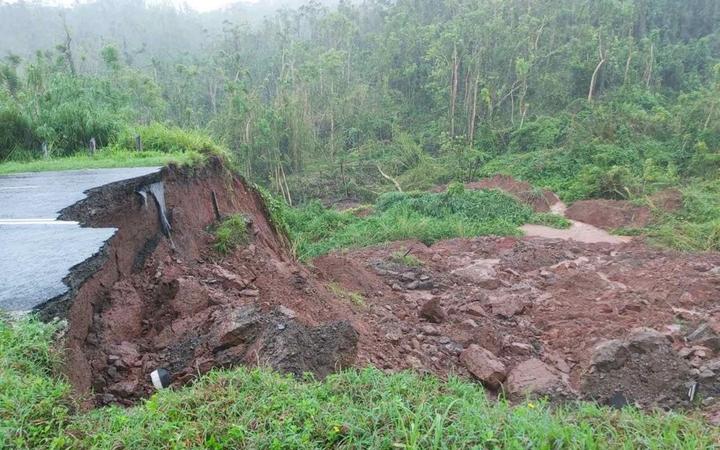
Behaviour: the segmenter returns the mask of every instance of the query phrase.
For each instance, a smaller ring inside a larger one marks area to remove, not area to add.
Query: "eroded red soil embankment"
[[[90,191],[88,198],[62,212],[64,218],[79,220],[87,226],[115,227],[119,229],[96,258],[70,280],[73,287],[67,297],[46,307],[45,314],[66,314],[70,325],[67,335],[67,373],[76,391],[93,404],[120,403],[129,404],[153,391],[150,374],[159,367],[169,370],[174,384],[181,385],[212,368],[244,364],[266,364],[276,369],[297,374],[313,372],[320,376],[355,362],[357,333],[347,318],[353,314],[290,257],[285,241],[270,224],[265,206],[257,193],[217,162],[193,172],[166,167],[161,174],[117,183]],[[216,221],[212,200],[214,192],[221,215],[243,214],[248,224],[249,244],[223,259],[212,249],[213,237],[209,229]],[[157,181],[164,183],[165,201],[172,230],[169,238],[163,235],[156,202],[144,199],[136,192]]]
[[[72,288],[68,297],[46,307],[46,314],[66,314],[69,320],[67,372],[76,390],[93,404],[130,404],[154,391],[149,374],[160,367],[169,370],[174,385],[184,385],[212,368],[259,364],[299,375],[310,371],[321,377],[342,367],[372,365],[388,371],[411,369],[444,377],[452,373],[478,380],[491,390],[520,400],[535,393],[557,399],[588,398],[615,405],[677,407],[720,396],[720,254],[690,255],[650,248],[639,241],[618,244],[535,238],[485,238],[448,240],[428,247],[418,242],[403,242],[323,256],[306,268],[293,260],[283,237],[274,230],[259,195],[216,162],[193,173],[168,167],[159,175],[118,183],[91,191],[87,199],[66,210],[63,216],[93,226],[111,226],[120,229],[97,257],[80,267],[69,280]],[[211,198],[217,197],[220,214],[244,214],[249,229],[249,242],[225,258],[215,253],[209,228],[217,221]],[[146,202],[136,192],[157,181],[163,183],[171,231],[169,238],[163,234],[156,203]]]

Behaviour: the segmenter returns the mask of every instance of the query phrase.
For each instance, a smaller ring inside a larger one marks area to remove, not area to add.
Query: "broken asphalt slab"
[[[158,167],[144,168],[76,170],[56,172],[28,173],[0,176],[0,310],[15,312],[27,311],[67,291],[68,287],[62,282],[70,269],[94,255],[115,232],[113,228],[82,228],[76,222],[57,221],[59,211],[85,198],[85,192],[93,188],[158,172]]]

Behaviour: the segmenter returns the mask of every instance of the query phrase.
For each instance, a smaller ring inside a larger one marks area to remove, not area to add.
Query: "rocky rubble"
[[[366,332],[361,334],[358,352],[358,364],[372,364],[389,370],[410,369],[441,375],[458,374],[477,380],[491,390],[516,399],[539,395],[559,399],[586,398],[617,406],[633,403],[642,406],[681,407],[691,405],[687,394],[694,385],[696,399],[720,396],[720,386],[716,382],[720,366],[716,359],[717,337],[708,326],[701,328],[702,321],[720,317],[714,306],[720,278],[712,269],[720,266],[720,255],[693,256],[654,249],[637,242],[626,244],[591,244],[551,239],[479,238],[444,241],[428,247],[418,242],[402,242],[320,258],[315,263],[327,280],[345,280],[344,287],[369,294],[366,308],[356,311],[366,324]],[[394,262],[392,255],[409,251],[423,264],[419,267],[403,267]],[[433,281],[432,290],[408,289],[409,279],[421,276]],[[339,269],[347,259],[352,260],[353,282]],[[371,330],[376,326],[384,329],[380,334]]]
[[[173,230],[169,240],[164,234],[152,202],[143,206],[132,185],[93,192],[68,214],[91,225],[119,228],[98,259],[99,268],[77,287],[68,308],[68,376],[81,396],[96,393],[95,403],[131,403],[153,391],[148,374],[161,367],[171,373],[173,385],[182,385],[214,367],[262,364],[297,376],[310,371],[321,377],[341,367],[372,365],[388,371],[409,369],[442,377],[456,374],[476,380],[493,392],[517,400],[540,395],[556,399],[588,398],[612,405],[676,407],[720,397],[720,311],[716,306],[720,285],[720,254],[689,255],[655,249],[638,242],[624,244],[584,243],[554,239],[495,237],[441,241],[430,247],[413,240],[323,256],[306,267],[293,260],[282,237],[272,226],[262,201],[244,182],[212,166],[203,173],[184,174],[167,168],[163,173],[167,212]],[[216,198],[222,214],[239,213],[248,219],[248,243],[223,258],[213,250],[211,228],[217,218],[210,199]]]
[[[638,328],[633,330],[623,339],[608,340],[599,344],[592,353],[589,373],[583,377],[581,391],[584,397],[610,405],[613,398],[623,398],[628,403],[646,407],[670,407],[687,406],[695,394],[688,394],[695,384],[689,365],[672,347],[667,337],[658,331],[648,328]]]

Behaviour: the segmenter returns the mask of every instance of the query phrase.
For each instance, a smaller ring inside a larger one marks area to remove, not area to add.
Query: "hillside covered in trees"
[[[682,187],[695,210],[686,212],[700,228],[687,233],[715,237],[694,247],[718,248],[720,208],[709,200],[720,190],[717,178],[720,162],[720,3],[713,0],[390,0],[341,1],[337,6],[310,1],[294,9],[247,5],[204,14],[168,6],[145,6],[142,1],[116,0],[63,9],[26,2],[0,5],[0,50],[6,54],[0,67],[0,159],[16,160],[63,155],[84,152],[93,137],[99,147],[134,149],[136,136],[142,136],[146,150],[172,151],[192,145],[203,147],[210,138],[227,149],[247,178],[273,188],[293,204],[316,198],[369,200],[399,184],[403,190],[427,189],[436,184],[471,180],[500,171],[556,192],[566,201],[588,198],[641,199],[669,187]],[[23,39],[30,32],[39,34],[37,39]]]
[[[202,13],[177,0],[0,0],[0,274],[0,448],[76,449],[235,448],[433,448],[716,448],[720,433],[720,0],[228,0],[226,8]]]

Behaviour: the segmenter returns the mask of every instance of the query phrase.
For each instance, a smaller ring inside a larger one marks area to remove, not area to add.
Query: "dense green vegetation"
[[[214,231],[215,239],[214,247],[216,251],[223,255],[227,255],[239,246],[248,242],[248,235],[246,218],[242,215],[236,214],[222,220]]]
[[[38,48],[30,49],[10,38],[2,49],[9,54],[0,65],[0,161],[14,161],[50,157],[86,152],[92,137],[98,146],[132,151],[140,135],[145,150],[176,153],[213,145],[204,134],[227,148],[248,178],[271,189],[294,205],[318,198],[333,200],[348,197],[370,202],[399,184],[405,191],[425,189],[435,184],[471,180],[488,174],[506,173],[557,192],[566,201],[587,198],[644,199],[667,187],[681,187],[687,194],[688,209],[675,217],[665,217],[651,234],[668,237],[677,229],[679,248],[716,248],[719,216],[697,213],[693,199],[712,196],[720,165],[720,3],[710,0],[454,0],[340,1],[336,8],[312,1],[297,9],[281,9],[260,21],[253,7],[239,7],[223,13],[202,14],[128,1],[114,0],[63,11],[31,4],[0,5],[10,31],[23,21],[39,35]],[[103,17],[110,13],[128,28],[107,26]],[[178,127],[192,131],[189,139],[178,139]],[[145,21],[167,23],[167,28],[150,27]],[[0,171],[23,170],[15,165]],[[57,47],[41,44],[53,39]]]
[[[280,213],[287,224],[296,254],[301,259],[309,259],[336,249],[365,246],[398,240],[417,239],[429,245],[439,240],[456,237],[470,237],[486,235],[521,235],[518,226],[528,223],[537,223],[561,227],[569,225],[562,217],[545,214],[538,214],[509,195],[493,190],[464,190],[462,184],[456,183],[445,193],[416,192],[412,193],[391,192],[380,196],[369,215],[363,216],[352,210],[342,212],[324,207],[316,200],[301,208],[286,208]]]
[[[63,381],[58,372],[60,354],[51,345],[52,339],[58,328],[58,323],[50,325],[28,320],[12,323],[8,322],[6,318],[0,316],[0,448],[47,448],[54,438],[62,433],[70,418],[69,384]]]
[[[406,373],[387,375],[376,369],[353,370],[330,376],[325,381],[296,380],[261,369],[237,369],[210,373],[190,387],[160,392],[134,408],[106,407],[89,413],[73,413],[68,399],[69,385],[54,371],[57,363],[50,343],[58,325],[44,325],[27,319],[14,323],[0,322],[0,446],[4,448],[95,448],[99,449],[200,448],[260,448],[295,449],[318,448],[434,448],[642,448],[693,449],[714,447],[720,437],[715,429],[694,418],[665,412],[644,413],[631,408],[618,411],[587,404],[552,407],[542,402],[526,402],[516,406],[487,398],[480,385],[452,378],[445,382],[433,377]]]

